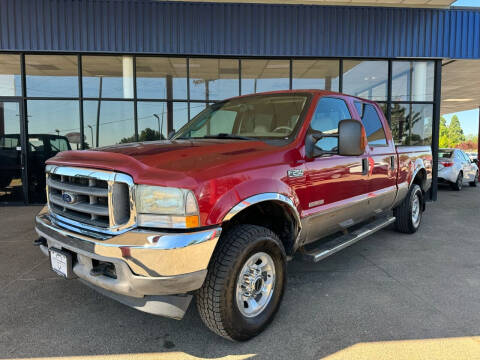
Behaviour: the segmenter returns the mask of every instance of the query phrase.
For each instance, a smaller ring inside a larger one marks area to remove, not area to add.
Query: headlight
[[[136,205],[138,216],[138,223],[140,226],[165,228],[191,228],[199,226],[199,212],[197,202],[192,191],[183,189],[155,186],[141,185],[137,185],[136,190]]]

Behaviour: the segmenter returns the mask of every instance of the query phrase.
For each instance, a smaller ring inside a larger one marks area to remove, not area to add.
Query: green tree
[[[457,115],[453,115],[449,125],[448,128],[448,133],[449,143],[450,147],[455,147],[459,144],[465,141],[465,136],[461,127],[461,125]]]
[[[140,134],[139,135],[139,142],[146,141],[151,141],[160,139],[164,141],[165,137],[163,134],[160,137],[160,133],[150,128],[145,128],[147,129],[142,130]],[[135,142],[135,137],[134,135],[130,137],[122,138],[119,143],[128,143]]]
[[[442,148],[447,148],[449,147],[449,143],[448,128],[446,122],[446,120],[442,115],[440,119],[439,136],[439,147]]]

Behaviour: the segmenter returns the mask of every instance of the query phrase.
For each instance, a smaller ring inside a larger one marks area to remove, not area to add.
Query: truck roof
[[[374,104],[376,102],[374,101],[343,93],[325,90],[315,89],[292,89],[290,90],[280,90],[274,91],[262,92],[251,94],[247,94],[229,98],[225,100],[228,100],[242,98],[251,96],[262,95],[280,94],[299,93],[309,93],[313,95],[318,95],[325,96],[329,95],[344,96],[360,100],[360,101]]]

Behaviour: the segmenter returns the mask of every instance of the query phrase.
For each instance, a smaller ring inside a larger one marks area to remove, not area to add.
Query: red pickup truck
[[[170,140],[120,145],[85,151],[67,151],[58,154],[46,163],[48,205],[36,217],[37,244],[50,258],[52,269],[65,278],[77,278],[104,294],[141,311],[181,319],[194,295],[202,321],[215,333],[233,340],[246,340],[261,332],[273,318],[279,307],[286,284],[286,262],[296,254],[303,259],[318,261],[393,223],[400,232],[413,233],[419,228],[432,175],[432,156],[429,146],[395,147],[389,127],[380,108],[373,102],[337,93],[313,90],[262,93],[229,99],[208,107],[173,135]]]

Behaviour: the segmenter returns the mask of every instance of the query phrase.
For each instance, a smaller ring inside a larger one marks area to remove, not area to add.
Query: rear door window
[[[384,129],[378,113],[376,109],[373,105],[359,102],[355,102],[355,105],[365,129],[369,145],[374,146],[387,146],[387,142]]]

